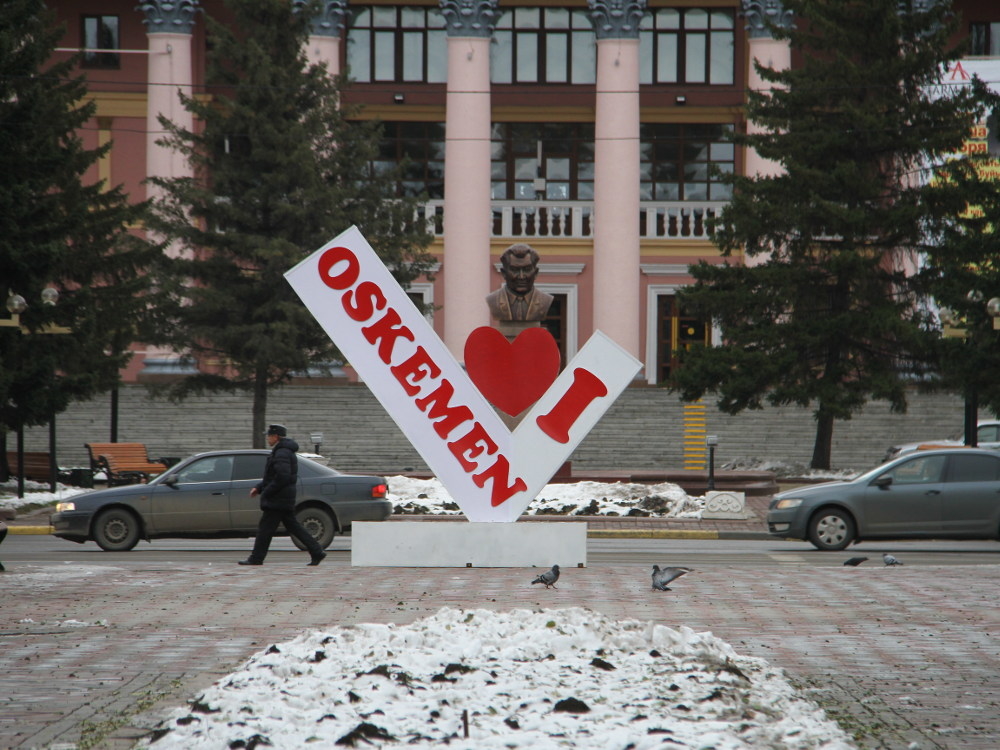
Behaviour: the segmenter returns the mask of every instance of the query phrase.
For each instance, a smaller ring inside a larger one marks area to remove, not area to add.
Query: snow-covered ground
[[[17,498],[17,483],[15,479],[4,483],[0,483],[0,508],[11,508],[16,510],[29,505],[52,505],[61,500],[89,491],[86,489],[57,484],[57,491],[53,493],[49,491],[49,485],[30,481],[25,481],[25,493],[23,498]]]
[[[674,483],[664,483],[652,485],[620,482],[606,483],[584,481],[573,483],[554,483],[546,485],[527,509],[528,514],[593,515],[626,515],[630,512],[666,517],[700,518],[703,507],[703,499],[690,496]],[[388,480],[391,499],[397,512],[453,515],[462,513],[438,479],[414,479],[403,476],[390,476]]]
[[[444,608],[435,615],[408,625],[365,624],[304,633],[292,641],[270,645],[162,722],[155,741],[147,745],[155,750],[236,747],[308,748],[341,746],[417,748],[446,747],[456,750],[557,749],[603,750],[667,748],[809,750],[846,750],[854,747],[846,735],[815,704],[799,697],[781,673],[763,660],[738,655],[729,644],[707,633],[634,620],[616,621],[582,608],[498,612]]]

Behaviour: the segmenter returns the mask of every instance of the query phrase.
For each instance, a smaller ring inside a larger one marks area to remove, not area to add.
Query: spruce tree
[[[946,335],[933,341],[936,367],[924,386],[952,390],[964,396],[969,411],[966,428],[973,428],[979,406],[987,407],[995,414],[1000,414],[1000,329],[986,307],[991,300],[1000,299],[1000,173],[997,156],[987,153],[968,157],[957,155],[935,166],[935,184],[940,190],[940,200],[945,201],[957,194],[961,203],[950,202],[951,218],[941,224],[928,248],[920,276],[942,319]],[[992,118],[993,127],[1000,125],[999,113]]]
[[[144,216],[145,205],[131,205],[121,187],[89,180],[87,173],[111,148],[111,143],[88,150],[79,135],[94,115],[96,104],[88,98],[84,79],[74,75],[75,58],[49,64],[62,33],[42,0],[8,0],[0,5],[0,304],[11,294],[21,296],[29,306],[20,315],[21,326],[0,326],[0,430],[45,424],[74,400],[90,398],[118,383],[118,370],[127,363],[130,342],[141,337],[154,298],[149,295],[157,249],[129,233]],[[47,286],[59,291],[56,305],[42,304],[40,295]],[[44,333],[53,326],[71,329],[67,334]],[[6,309],[0,315],[12,321]]]
[[[735,140],[782,166],[777,176],[731,176],[734,194],[715,227],[714,240],[726,259],[743,250],[747,261],[691,267],[695,282],[681,297],[685,311],[714,319],[722,330],[723,346],[689,351],[672,382],[687,400],[717,391],[721,409],[731,414],[769,404],[812,406],[817,426],[811,466],[829,469],[834,421],[848,419],[870,399],[886,400],[895,411],[906,409],[907,362],[925,357],[936,332],[913,268],[937,226],[955,211],[960,195],[934,196],[924,171],[928,163],[960,148],[971,126],[995,102],[979,81],[949,97],[931,98],[926,87],[940,82],[943,71],[962,54],[948,42],[959,26],[946,3],[901,3],[897,0],[784,0],[796,19],[793,29],[772,28],[775,39],[787,39],[800,63],[785,71],[756,66],[770,90],[748,92],[747,117],[764,128],[763,132],[738,135]]]
[[[395,173],[375,174],[368,167],[378,154],[380,126],[350,118],[357,113],[343,105],[341,93],[347,81],[331,77],[324,66],[308,65],[304,51],[310,20],[285,0],[245,0],[230,3],[233,21],[229,26],[206,17],[210,43],[207,74],[209,99],[184,97],[184,104],[202,127],[191,133],[163,120],[169,145],[185,153],[196,177],[154,180],[166,193],[153,226],[183,251],[171,262],[176,277],[185,280],[173,330],[174,345],[199,358],[224,362],[223,370],[189,377],[171,390],[174,397],[206,390],[241,390],[253,394],[253,444],[262,445],[269,389],[317,363],[327,363],[337,355],[333,345],[283,278],[283,273],[352,224],[358,227],[404,286],[429,268],[432,258],[423,251],[431,237],[413,222],[415,202],[395,197]]]

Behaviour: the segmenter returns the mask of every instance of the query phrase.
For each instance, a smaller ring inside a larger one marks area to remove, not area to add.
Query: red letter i
[[[569,442],[569,430],[585,409],[595,398],[607,395],[607,388],[599,378],[584,368],[574,368],[574,380],[570,387],[549,413],[538,417],[536,421],[543,432],[557,442],[564,443]]]

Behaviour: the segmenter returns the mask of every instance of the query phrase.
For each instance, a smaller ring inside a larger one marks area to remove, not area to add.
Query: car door
[[[249,531],[256,530],[261,516],[259,496],[250,498],[249,494],[251,489],[261,481],[268,455],[262,454],[240,454],[235,456],[232,485],[230,496],[230,513],[233,529],[239,531]]]
[[[943,525],[945,530],[953,534],[985,535],[992,536],[997,535],[1000,516],[1000,456],[961,453],[949,456],[942,501]]]
[[[155,533],[208,533],[228,530],[231,524],[229,503],[230,487],[233,465],[233,456],[203,456],[171,472],[167,480],[156,485],[151,501],[152,526]]]
[[[876,535],[897,536],[932,534],[941,530],[941,504],[945,455],[916,455],[878,475],[866,488],[864,498],[864,510],[861,535]]]

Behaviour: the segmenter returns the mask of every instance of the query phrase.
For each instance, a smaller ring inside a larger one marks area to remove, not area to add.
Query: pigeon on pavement
[[[852,557],[843,563],[844,566],[857,566],[869,559],[868,557]]]
[[[886,566],[890,566],[903,565],[903,563],[895,557],[888,553],[883,553],[883,560]]]
[[[537,576],[531,583],[532,584],[542,583],[547,588],[553,588],[560,575],[560,569],[558,565],[553,565],[551,569]]]
[[[670,590],[667,585],[674,580],[688,573],[692,569],[681,567],[666,567],[662,569],[657,565],[653,565],[652,572],[652,588],[655,590],[666,591]]]

